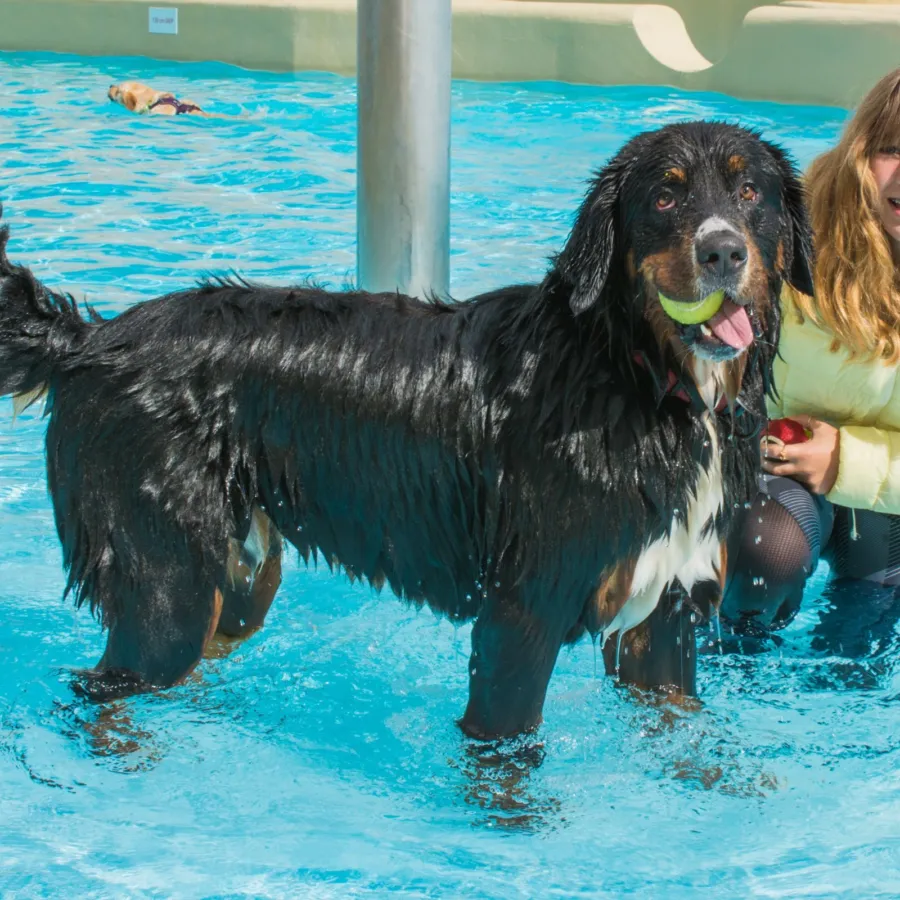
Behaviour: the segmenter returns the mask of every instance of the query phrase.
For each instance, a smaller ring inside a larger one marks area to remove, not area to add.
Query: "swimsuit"
[[[176,115],[180,114],[184,114],[196,111],[201,111],[200,107],[193,104],[180,102],[173,95],[166,95],[156,100],[147,107],[148,111],[152,110],[159,106],[173,106]]]

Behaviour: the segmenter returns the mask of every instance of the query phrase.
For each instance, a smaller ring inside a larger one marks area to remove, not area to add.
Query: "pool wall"
[[[668,85],[690,90],[718,91],[740,98],[852,107],[880,76],[900,63],[900,2],[807,2],[803,0],[762,5],[750,0],[669,0],[668,5],[537,0],[453,0],[453,77],[489,81],[557,81],[604,85]],[[0,3],[0,49],[53,51],[88,55],[135,56],[192,61],[220,61],[252,69],[276,71],[317,70],[351,74],[355,66],[355,0],[8,0]],[[149,34],[150,7],[178,8],[178,34]]]

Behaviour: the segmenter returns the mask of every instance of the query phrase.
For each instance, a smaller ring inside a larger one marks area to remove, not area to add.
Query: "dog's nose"
[[[701,268],[713,274],[723,277],[734,275],[740,271],[746,263],[748,255],[747,245],[741,235],[733,231],[723,231],[706,234],[696,241],[695,250],[698,262]]]

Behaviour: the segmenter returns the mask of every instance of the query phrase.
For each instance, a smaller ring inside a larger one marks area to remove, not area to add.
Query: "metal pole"
[[[446,297],[449,285],[449,194],[451,38],[451,0],[358,0],[357,20],[358,102],[357,200],[358,280],[361,288],[373,291],[399,291],[420,297],[432,292]]]

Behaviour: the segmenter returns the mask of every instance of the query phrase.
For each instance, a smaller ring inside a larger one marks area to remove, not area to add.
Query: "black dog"
[[[721,124],[695,123],[667,127],[632,139],[595,178],[564,248],[540,284],[509,287],[454,305],[398,296],[218,282],[144,303],[109,321],[80,315],[73,300],[51,292],[0,252],[0,390],[7,394],[47,393],[49,487],[74,599],[99,611],[109,632],[106,652],[85,686],[96,697],[175,684],[193,670],[215,630],[241,634],[260,626],[280,580],[281,535],[307,559],[315,553],[354,576],[458,620],[474,619],[469,702],[461,725],[471,736],[507,736],[538,725],[549,677],[562,644],[583,634],[631,633],[623,669],[632,680],[693,688],[692,667],[667,614],[654,611],[668,587],[680,584],[700,607],[714,599],[724,574],[723,537],[731,509],[752,496],[758,464],[758,430],[777,340],[781,280],[809,292],[810,237],[796,173],[782,152],[746,130]],[[661,307],[660,293],[683,307],[719,290],[727,293],[721,309],[706,322],[679,326]]]

